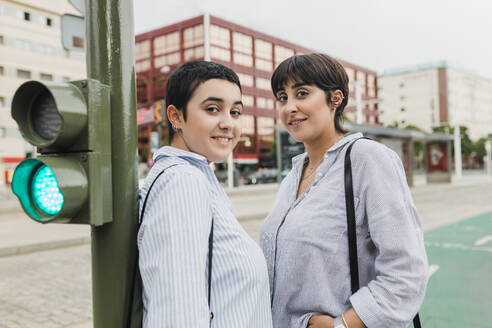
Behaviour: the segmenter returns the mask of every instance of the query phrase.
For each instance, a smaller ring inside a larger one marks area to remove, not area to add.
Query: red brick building
[[[135,56],[136,60],[139,137],[139,150],[145,160],[151,152],[151,139],[152,131],[158,131],[164,142],[167,135],[163,103],[166,79],[172,71],[186,61],[197,60],[211,60],[228,66],[238,74],[243,88],[243,97],[244,109],[242,117],[242,126],[243,134],[239,143],[234,152],[236,162],[258,163],[261,167],[263,159],[268,159],[274,137],[274,128],[278,116],[273,95],[270,86],[270,77],[275,67],[286,58],[296,54],[311,53],[315,51],[230,22],[210,15],[203,15],[141,34],[136,36]],[[363,100],[377,98],[377,75],[374,71],[340,60],[349,74],[351,95],[345,112],[348,119],[355,121],[353,81],[358,80],[361,86]],[[378,124],[377,104],[365,105],[364,111],[365,123]],[[154,150],[156,146],[154,137]]]

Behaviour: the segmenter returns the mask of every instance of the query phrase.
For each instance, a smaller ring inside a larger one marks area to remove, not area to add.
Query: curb
[[[5,257],[31,253],[62,248],[77,246],[86,244],[90,244],[91,240],[91,235],[86,237],[79,237],[70,239],[58,240],[36,243],[32,244],[12,246],[0,248],[0,258]],[[263,213],[258,213],[250,215],[244,215],[238,218],[238,221],[242,222],[258,220],[266,218],[268,212]]]
[[[90,243],[92,237],[81,237],[77,238],[51,241],[39,243],[15,246],[0,248],[0,258],[10,256],[32,253],[36,252],[68,247],[76,246]]]

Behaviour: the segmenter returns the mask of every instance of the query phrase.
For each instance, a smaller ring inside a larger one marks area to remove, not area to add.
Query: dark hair
[[[167,81],[166,90],[166,108],[171,105],[182,111],[184,120],[186,120],[186,107],[194,92],[200,84],[211,79],[222,79],[228,81],[237,85],[242,93],[242,90],[239,79],[236,73],[223,65],[217,63],[206,61],[192,61],[184,64],[175,70],[170,76]],[[174,134],[171,123],[168,118],[169,143],[173,140]]]
[[[343,99],[340,105],[336,109],[334,121],[336,131],[340,133],[344,133],[348,132],[342,126],[343,118],[342,114],[347,103],[349,95],[349,89],[348,85],[349,79],[345,70],[341,64],[335,59],[327,55],[318,53],[313,54],[299,55],[293,56],[283,61],[275,70],[272,76],[271,85],[275,97],[280,89],[284,88],[289,81],[302,82],[310,85],[314,85],[325,91],[326,95],[327,103],[331,105],[331,93],[339,89],[343,95]]]

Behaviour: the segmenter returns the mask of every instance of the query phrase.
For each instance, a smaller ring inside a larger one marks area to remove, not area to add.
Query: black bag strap
[[[350,263],[351,285],[352,295],[360,288],[359,283],[358,258],[357,249],[356,227],[354,198],[353,191],[353,184],[351,164],[350,154],[352,147],[357,140],[363,139],[373,140],[367,137],[360,137],[355,140],[349,145],[345,155],[344,168],[345,199],[346,203],[347,227],[348,236],[349,258]],[[414,328],[421,328],[419,314],[417,313],[413,320]]]
[[[143,312],[143,304],[141,301],[141,295],[136,295],[135,291],[137,288],[137,284],[141,283],[141,278],[140,271],[138,268],[138,264],[139,254],[137,249],[136,260],[132,277],[133,277],[130,292],[130,299],[127,324],[127,327],[137,327],[141,327],[141,323],[137,323],[134,314],[136,307],[141,307]],[[212,217],[211,229],[208,241],[208,269],[209,273],[208,278],[208,305],[210,309],[211,297],[211,287],[212,267],[213,245],[213,233],[214,221]],[[140,229],[143,219],[147,202],[151,189],[159,177],[168,169],[179,164],[175,164],[167,167],[160,172],[155,178],[151,184],[146,194],[139,217],[138,224],[138,229]],[[213,312],[210,312],[210,320],[212,320],[214,315]],[[140,293],[142,292],[140,287]]]

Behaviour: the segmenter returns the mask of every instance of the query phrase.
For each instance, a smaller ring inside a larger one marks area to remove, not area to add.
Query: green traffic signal
[[[14,193],[19,199],[22,206],[26,213],[35,221],[45,223],[55,221],[60,222],[64,222],[71,218],[75,217],[81,210],[81,205],[86,202],[88,193],[88,186],[87,179],[84,167],[74,158],[67,158],[46,156],[42,156],[36,159],[28,159],[20,163],[15,170],[12,181],[12,189]]]
[[[18,124],[19,129],[25,140],[37,147],[38,157],[21,162],[15,170],[12,183],[12,189],[19,199],[24,210],[35,221],[44,223],[53,222],[82,223],[98,226],[112,221],[111,127],[110,102],[110,88],[95,80],[83,80],[59,83],[32,81],[25,82],[16,91],[12,101],[12,116]]]
[[[59,213],[62,207],[64,200],[63,194],[60,191],[57,180],[51,168],[45,165],[41,165],[34,174],[31,183],[31,193],[35,207],[39,209],[48,215],[55,215]]]

